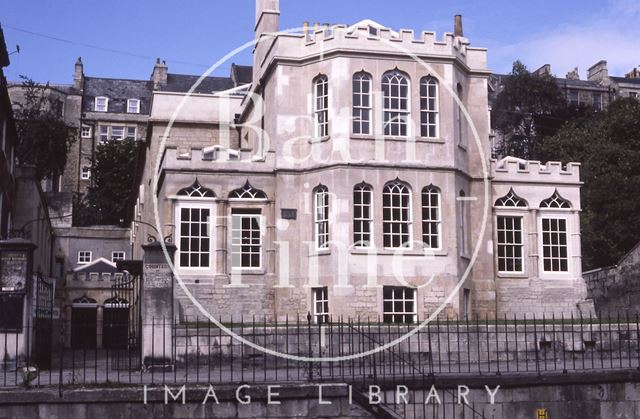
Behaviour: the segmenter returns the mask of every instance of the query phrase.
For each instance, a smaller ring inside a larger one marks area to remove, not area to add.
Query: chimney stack
[[[279,17],[280,13],[279,4],[279,0],[256,0],[256,21],[254,31],[257,40],[265,33],[274,33],[278,31],[279,27]]]
[[[607,61],[601,60],[588,69],[588,73],[587,78],[590,81],[607,82],[609,77],[608,72],[607,65]]]
[[[309,23],[308,21],[304,21],[303,24],[303,33],[306,39],[307,35],[308,37],[309,27]]]
[[[462,15],[458,14],[454,16],[454,35],[457,37],[463,37],[463,35]]]
[[[74,87],[80,91],[83,87],[83,80],[84,76],[83,71],[83,64],[81,58],[82,57],[78,57],[74,67],[74,78],[73,76],[74,83]]]
[[[625,78],[633,79],[637,79],[640,78],[640,69],[638,68],[633,68],[631,71],[625,74]]]
[[[161,61],[158,57],[153,69],[151,76],[151,80],[154,84],[154,90],[158,90],[161,87],[167,85],[168,68],[165,61]]]
[[[580,80],[579,72],[577,67],[574,67],[574,69],[566,74],[566,79],[571,80]]]

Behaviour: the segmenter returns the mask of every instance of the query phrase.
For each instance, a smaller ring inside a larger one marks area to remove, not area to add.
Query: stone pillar
[[[29,360],[33,338],[33,326],[31,320],[33,309],[32,305],[33,273],[33,255],[36,245],[25,239],[17,238],[0,241],[0,304],[6,305],[8,318],[2,320],[11,331],[0,334],[0,348],[7,348],[7,353],[0,355],[0,365],[13,364],[25,360]]]
[[[141,321],[142,329],[141,337],[143,365],[147,368],[155,366],[166,367],[173,365],[172,343],[173,311],[173,274],[164,253],[161,245],[158,241],[142,246],[144,251],[143,262],[143,278],[141,294]],[[175,245],[167,243],[166,248],[172,260],[176,249]]]

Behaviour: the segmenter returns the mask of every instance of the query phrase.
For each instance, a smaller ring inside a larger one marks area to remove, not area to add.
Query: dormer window
[[[128,99],[127,104],[127,113],[140,113],[140,100],[138,99]]]
[[[109,99],[108,98],[103,96],[100,96],[95,98],[95,104],[94,108],[95,112],[107,112],[108,110],[108,103]]]

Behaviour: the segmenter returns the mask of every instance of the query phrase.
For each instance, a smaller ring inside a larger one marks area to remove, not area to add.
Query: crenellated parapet
[[[307,57],[317,54],[326,54],[336,50],[357,50],[391,54],[415,55],[423,59],[425,55],[431,55],[442,58],[456,58],[465,63],[471,70],[486,70],[487,60],[486,49],[471,47],[468,39],[451,33],[444,33],[442,39],[438,40],[434,32],[424,31],[417,34],[411,29],[401,29],[397,31],[388,28],[376,27],[374,31],[369,25],[355,26],[349,26],[341,24],[313,29],[306,33],[282,33],[278,34],[277,46],[270,51],[273,56],[283,57]]]
[[[565,164],[558,162],[551,161],[544,164],[538,161],[530,161],[508,157],[498,161],[496,160],[490,160],[490,175],[494,181],[503,182],[553,183],[568,184],[580,184],[580,163],[572,162]]]

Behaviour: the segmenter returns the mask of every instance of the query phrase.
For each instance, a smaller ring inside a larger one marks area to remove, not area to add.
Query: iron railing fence
[[[461,377],[563,374],[581,374],[588,371],[634,370],[640,368],[640,318],[638,314],[605,314],[597,316],[534,316],[475,319],[437,318],[427,324],[387,324],[378,319],[331,318],[326,323],[315,324],[311,316],[286,319],[270,323],[264,318],[222,318],[219,326],[203,318],[148,319],[135,328],[130,327],[128,316],[112,316],[105,323],[104,316],[97,316],[86,322],[78,317],[53,321],[50,356],[42,366],[42,350],[36,358],[28,347],[38,343],[39,322],[32,322],[20,331],[10,330],[0,331],[0,387],[29,386],[57,386],[61,389],[70,385],[154,384],[158,385],[322,382],[345,383],[353,386],[356,397],[366,394],[370,385],[382,388],[383,404],[402,415],[418,417],[434,407],[418,402],[426,399],[435,377]],[[386,389],[395,389],[399,385],[407,386],[415,403],[399,403]],[[472,418],[475,414],[472,406],[451,404],[444,401],[437,409],[468,409]],[[442,400],[456,401],[454,392],[440,389]],[[131,339],[132,329],[139,333],[139,338]]]

